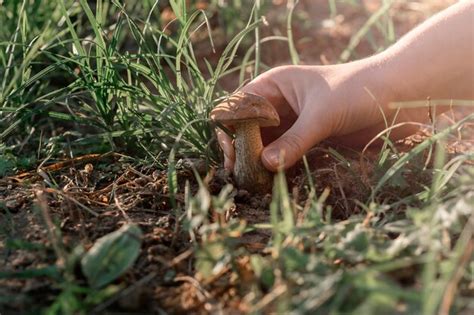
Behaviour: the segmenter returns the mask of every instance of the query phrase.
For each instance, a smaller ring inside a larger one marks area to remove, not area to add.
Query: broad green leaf
[[[138,256],[140,251],[142,231],[137,225],[127,224],[118,230],[99,238],[82,259],[81,262],[82,271],[87,278],[89,283],[92,287],[97,288],[107,285],[122,275],[125,271],[131,267]]]

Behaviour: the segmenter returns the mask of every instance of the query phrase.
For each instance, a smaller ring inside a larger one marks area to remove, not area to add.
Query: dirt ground
[[[47,250],[38,252],[22,250],[8,251],[4,240],[0,240],[0,260],[4,271],[15,271],[46,266],[55,263],[50,234],[52,221],[60,227],[64,249],[69,251],[80,242],[87,248],[99,237],[115,230],[128,221],[138,224],[144,233],[141,253],[133,268],[116,282],[134,288],[107,304],[100,304],[94,311],[98,314],[112,303],[112,309],[130,311],[154,311],[165,310],[169,313],[206,313],[221,305],[231,313],[245,312],[249,308],[239,297],[238,292],[244,288],[225,273],[202,284],[195,283],[191,245],[186,234],[176,230],[175,214],[170,212],[171,207],[166,172],[149,166],[133,166],[128,159],[117,154],[93,155],[52,165],[40,176],[35,172],[25,173],[9,178],[0,179],[0,212],[6,231],[0,231],[13,238],[44,245]],[[353,35],[366,20],[368,15],[380,8],[380,1],[364,0],[364,7],[341,6],[338,15],[332,21],[328,20],[327,0],[304,0],[298,5],[294,25],[297,50],[302,52],[302,61],[306,64],[334,63]],[[312,151],[308,158],[314,170],[313,177],[321,191],[328,187],[333,192],[327,202],[335,208],[334,217],[341,218],[348,216],[341,209],[359,210],[350,200],[363,200],[368,193],[360,183],[355,183],[344,167],[328,154],[326,145]],[[8,309],[0,310],[2,314],[25,312],[37,306],[49,305],[60,289],[44,276],[24,279],[0,279],[0,296],[11,297]],[[397,1],[390,13],[393,17],[398,37],[429,16],[456,1],[431,0],[427,1]],[[268,222],[270,196],[251,197],[244,191],[234,190],[235,209],[229,215],[245,219],[248,223]],[[273,6],[266,16],[270,25],[261,32],[265,34],[285,33],[286,1],[273,0]],[[268,66],[288,63],[289,57],[280,42],[263,45],[263,59]],[[362,160],[359,152],[337,148],[362,174],[370,172],[370,164],[375,158],[376,151],[367,153]],[[263,230],[243,235],[240,244],[250,251],[261,252],[270,236],[269,232]],[[289,180],[294,198],[303,202],[306,177],[300,164],[289,173]],[[197,190],[190,165],[198,165],[201,161],[191,160],[177,171],[180,189],[176,199],[181,205],[184,201],[184,184],[187,179],[192,181],[192,192]],[[208,179],[209,190],[215,194],[230,179],[216,168]],[[399,144],[401,150],[411,147],[423,139],[421,134]],[[372,53],[369,43],[365,41],[357,49],[358,57]],[[225,81],[224,87],[233,90],[237,82],[235,77]],[[399,197],[416,187],[408,186],[395,193]],[[45,181],[55,181],[57,189],[47,188]],[[47,203],[38,203],[38,194],[45,194]],[[423,185],[422,176],[409,185]],[[306,16],[308,21],[304,26],[296,23]],[[243,270],[249,262],[241,261]],[[109,201],[112,190],[115,198]]]

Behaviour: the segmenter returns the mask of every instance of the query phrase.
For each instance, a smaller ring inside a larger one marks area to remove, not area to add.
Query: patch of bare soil
[[[148,309],[161,308],[174,312],[196,310],[203,306],[203,298],[193,277],[195,272],[192,268],[192,250],[189,238],[185,232],[177,230],[176,214],[171,209],[166,173],[149,167],[136,168],[111,157],[97,156],[95,160],[84,164],[79,158],[73,163],[57,164],[45,167],[51,172],[41,172],[41,177],[34,171],[0,181],[0,193],[2,226],[5,230],[0,245],[0,258],[3,262],[2,272],[12,272],[33,269],[55,264],[54,246],[58,246],[70,253],[79,242],[89,249],[94,240],[117,229],[128,221],[138,224],[144,233],[142,252],[134,268],[117,282],[133,286],[140,282],[133,291],[134,298],[127,297],[116,301],[119,306],[128,310],[143,309],[145,304],[150,304]],[[46,277],[31,277],[26,279],[0,280],[2,296],[16,297],[5,311],[29,311],[34,304],[47,305],[51,303],[57,291]],[[236,208],[244,212],[236,211],[233,216],[243,216],[251,222],[264,222],[268,215],[262,206],[268,207],[268,196],[263,203],[243,191],[234,191],[237,202]],[[191,191],[196,194],[197,188],[191,169],[183,169],[178,172],[180,191],[184,191],[184,182],[189,179],[192,183]],[[7,241],[20,240],[34,245],[39,250],[7,250]],[[269,235],[248,235],[241,242],[254,246],[258,238],[260,244],[266,243]],[[212,179],[211,190],[219,191],[225,182],[225,178]],[[57,245],[50,232],[56,228],[60,228],[62,237]],[[46,194],[48,203],[42,206],[37,198],[38,193]],[[176,199],[182,209],[184,200],[183,194],[177,194]],[[48,182],[56,183],[55,188],[49,187]],[[146,285],[139,280],[146,279]]]

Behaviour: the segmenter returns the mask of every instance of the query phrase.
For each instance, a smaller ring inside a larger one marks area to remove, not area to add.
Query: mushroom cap
[[[272,104],[263,97],[250,93],[242,92],[238,92],[226,98],[226,100],[219,104],[211,111],[210,116],[211,120],[229,125],[234,125],[237,123],[256,121],[261,127],[278,126],[280,123],[280,119],[278,114]]]

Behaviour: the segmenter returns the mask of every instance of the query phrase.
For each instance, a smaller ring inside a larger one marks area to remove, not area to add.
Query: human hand
[[[241,90],[265,97],[275,108],[280,116],[281,123],[279,127],[261,128],[262,137],[265,148],[262,154],[262,161],[265,167],[272,171],[276,171],[282,162],[284,168],[288,168],[298,161],[309,149],[321,141],[329,137],[340,136],[339,142],[351,145],[361,145],[367,143],[375,134],[384,129],[382,110],[386,109],[391,93],[386,87],[380,89],[381,81],[377,79],[377,71],[368,60],[355,63],[331,66],[286,66],[273,69],[261,75],[246,86]],[[232,140],[223,130],[218,130],[217,135],[225,157],[225,168],[231,170],[234,164],[235,157]]]
[[[365,145],[375,136],[389,125],[405,122],[425,122],[428,116],[427,107],[413,108],[405,108],[398,111],[388,106],[390,102],[422,101],[428,98],[446,101],[445,105],[437,106],[435,112],[439,114],[449,109],[450,99],[473,99],[474,65],[471,61],[474,57],[474,47],[472,43],[474,36],[474,28],[470,27],[474,10],[474,3],[470,1],[461,1],[435,16],[413,30],[386,51],[365,59],[345,64],[328,66],[288,66],[275,68],[261,75],[247,85],[241,90],[263,96],[273,104],[280,116],[281,126],[274,128],[261,128],[264,147],[261,158],[264,166],[273,172],[278,170],[282,158],[283,168],[288,168],[298,161],[307,150],[328,137],[337,137],[337,142],[345,145],[356,146]],[[225,155],[225,167],[232,170],[235,158],[232,139],[222,131],[218,131],[218,138]],[[419,128],[414,124],[400,124],[401,127],[391,130],[390,135],[391,139],[399,139],[415,132]],[[456,49],[440,49],[440,47],[456,47]]]

